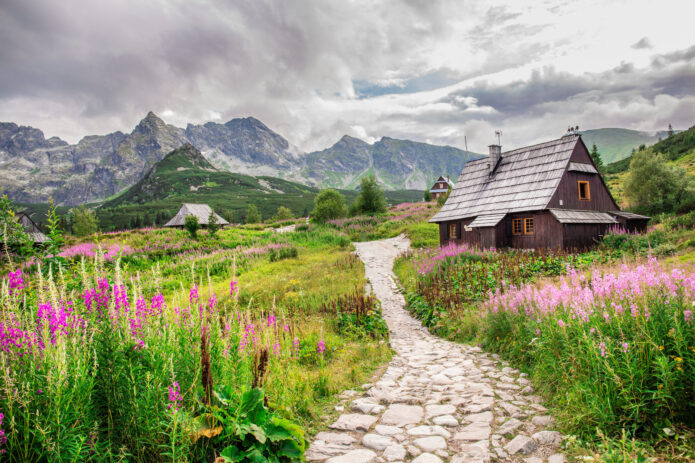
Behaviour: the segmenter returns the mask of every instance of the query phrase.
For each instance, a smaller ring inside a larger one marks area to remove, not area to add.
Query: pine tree
[[[597,145],[594,143],[591,150],[590,155],[591,158],[598,171],[602,173],[604,172],[604,167],[605,167],[600,154],[598,151]]]
[[[671,123],[669,123],[668,128],[668,136],[670,137],[674,135],[674,131]]]

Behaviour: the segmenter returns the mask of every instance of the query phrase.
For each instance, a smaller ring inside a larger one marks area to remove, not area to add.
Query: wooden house
[[[43,244],[49,241],[48,237],[42,232],[34,222],[27,214],[23,213],[18,213],[16,216],[18,223],[23,226],[24,230],[32,240],[36,244]]]
[[[174,217],[163,226],[166,227],[184,227],[186,216],[191,215],[197,217],[199,225],[205,228],[208,224],[208,220],[212,212],[213,212],[210,206],[206,204],[198,204],[184,203]],[[217,223],[222,226],[230,224],[227,221],[215,213],[217,219]]]
[[[455,185],[448,177],[440,176],[433,185],[431,189],[429,190],[431,194],[433,200],[437,200],[440,196],[445,196],[450,186],[452,189]]]
[[[440,245],[452,242],[463,242],[482,248],[497,248],[508,247],[530,249],[543,248],[566,249],[587,247],[595,243],[611,227],[622,227],[632,231],[644,231],[649,217],[621,211],[592,161],[588,151],[580,136],[573,132],[556,140],[502,153],[500,145],[491,145],[489,157],[467,163],[447,201],[441,209],[429,222],[439,223]]]

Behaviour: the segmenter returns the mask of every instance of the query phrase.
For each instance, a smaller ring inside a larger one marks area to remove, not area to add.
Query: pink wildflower
[[[175,381],[168,387],[169,391],[169,403],[167,407],[172,410],[172,414],[179,410],[181,402],[183,398],[180,393],[180,388],[178,382]]]
[[[19,294],[24,287],[24,281],[21,273],[21,269],[19,269],[14,272],[10,272],[8,275],[9,281],[9,294],[11,295],[15,294]]]
[[[629,349],[628,343],[626,342],[624,342],[621,344],[623,351],[627,353]]]
[[[318,342],[317,351],[319,355],[323,355],[326,349],[325,344],[323,340],[321,340]]]
[[[684,316],[684,320],[687,322],[689,322],[692,318],[693,313],[692,310],[684,310],[683,314]]]

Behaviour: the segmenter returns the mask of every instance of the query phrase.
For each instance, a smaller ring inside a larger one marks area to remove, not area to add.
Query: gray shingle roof
[[[569,135],[559,139],[503,153],[499,164],[492,177],[488,173],[488,158],[467,162],[448,200],[438,213],[429,222],[439,222],[492,214],[499,214],[546,209],[565,171],[572,153],[579,140],[578,135]]]
[[[609,211],[609,214],[622,217],[628,219],[650,219],[651,217],[646,216],[626,211]]]
[[[165,227],[180,226],[184,225],[186,216],[193,215],[198,218],[198,223],[202,225],[208,225],[208,219],[212,210],[208,204],[196,204],[184,203],[176,215],[168,222],[164,225]],[[220,225],[228,225],[228,222],[217,214],[215,214]]]
[[[560,209],[550,209],[550,211],[555,218],[561,223],[566,224],[600,224],[602,223],[613,224],[618,223],[610,214],[603,212],[572,210]]]
[[[507,214],[494,214],[492,215],[481,215],[475,218],[468,226],[472,228],[493,227],[497,225],[505,216]]]
[[[590,164],[585,163],[581,163],[571,162],[570,161],[568,171],[572,171],[597,174],[598,172],[594,166]]]

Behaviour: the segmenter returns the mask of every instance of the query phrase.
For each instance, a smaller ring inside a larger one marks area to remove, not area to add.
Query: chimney
[[[489,154],[488,165],[489,175],[492,175],[501,157],[501,145],[492,144],[494,145],[489,145]]]

